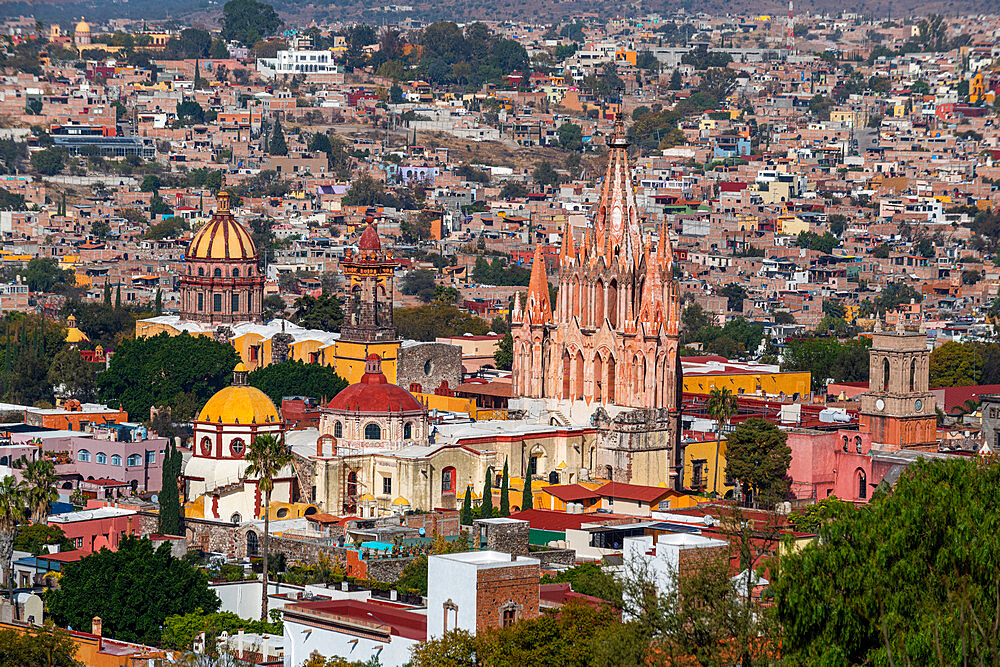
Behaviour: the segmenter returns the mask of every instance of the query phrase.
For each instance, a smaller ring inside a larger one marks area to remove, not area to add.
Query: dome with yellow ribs
[[[246,384],[247,368],[241,361],[234,369],[233,385],[220,390],[208,400],[199,415],[198,420],[204,422],[227,424],[274,424],[280,422],[280,417],[277,409],[269,397],[258,389]]]
[[[229,195],[221,191],[218,195],[219,206],[215,214],[195,235],[188,247],[187,256],[188,260],[207,259],[254,259],[258,254],[250,232],[231,215],[229,208]]]
[[[92,31],[88,23],[87,23],[82,18],[81,21],[76,25],[75,30],[76,33],[88,33]]]

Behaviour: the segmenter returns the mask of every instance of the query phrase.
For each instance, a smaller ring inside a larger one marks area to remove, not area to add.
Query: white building
[[[273,78],[277,76],[285,76],[318,74],[336,74],[341,72],[340,68],[335,62],[335,56],[331,51],[299,50],[283,50],[277,52],[276,58],[257,58],[257,71],[266,78]]]
[[[707,549],[716,549],[727,550],[729,545],[726,541],[688,533],[660,534],[655,544],[653,536],[628,537],[624,539],[623,562],[623,571],[625,576],[645,575],[656,585],[658,593],[662,596],[669,595],[673,588],[676,576],[684,567],[684,561],[692,554],[692,550]]]

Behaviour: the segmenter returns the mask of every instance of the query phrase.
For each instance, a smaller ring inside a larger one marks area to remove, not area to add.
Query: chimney
[[[91,633],[98,636],[98,637],[102,636],[102,619],[98,616],[94,616],[92,620],[92,626]]]

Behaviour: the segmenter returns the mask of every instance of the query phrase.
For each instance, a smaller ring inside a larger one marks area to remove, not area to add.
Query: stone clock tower
[[[871,433],[873,446],[889,449],[936,447],[936,413],[934,396],[929,390],[929,352],[924,331],[906,331],[901,316],[894,332],[882,331],[881,322],[877,317],[870,354],[870,371],[869,390],[861,395],[860,430]]]

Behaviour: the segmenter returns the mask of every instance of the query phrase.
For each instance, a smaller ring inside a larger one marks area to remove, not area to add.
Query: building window
[[[111,461],[111,465],[117,466],[121,466],[122,464],[122,459],[120,455],[114,454],[116,455],[112,455],[110,461]]]
[[[78,550],[83,548],[83,538],[81,537],[76,537],[74,541],[75,546]]]
[[[863,470],[858,470],[858,499],[867,499],[867,489],[866,476]]]
[[[217,293],[213,295],[213,306],[214,312],[222,312],[222,294]]]
[[[201,446],[202,452],[204,456],[210,456],[212,452],[212,446],[211,439],[207,436],[202,438],[201,442]]]
[[[214,271],[213,276],[216,277],[222,277],[222,272],[220,268],[215,268]]]
[[[455,493],[456,477],[456,470],[452,467],[448,467],[442,470],[442,493]]]
[[[232,276],[235,277],[239,277],[239,273],[240,273],[238,268],[233,268],[232,272]]]
[[[232,441],[230,446],[232,452],[234,456],[241,456],[245,449],[245,443],[241,438],[237,438]]]
[[[84,449],[78,450],[78,460],[84,462],[89,462],[91,459],[89,451]]]
[[[364,434],[364,440],[381,440],[381,430],[380,426],[376,423],[370,423],[365,427]]]
[[[107,464],[107,455],[102,452],[96,454],[95,458],[95,462],[99,464]]]
[[[203,267],[199,267],[198,270],[198,276],[203,277],[204,275],[204,269]]]
[[[238,293],[233,293],[231,299],[231,304],[233,313],[239,312],[240,297]]]
[[[141,455],[137,454],[132,454],[127,459],[127,466],[138,466],[142,465],[142,459]]]
[[[237,525],[242,521],[241,515],[238,513],[234,513],[231,517],[231,522],[232,524]]]
[[[392,491],[392,477],[382,477],[382,490],[383,494],[387,495],[391,495]]]
[[[407,422],[404,426],[403,431],[403,436],[404,440],[408,440],[412,439],[412,423]]]
[[[152,451],[146,452],[146,461],[149,466],[155,464],[156,458],[156,453]]]
[[[707,460],[693,460],[692,486],[696,488],[703,487],[706,482],[706,474]]]
[[[502,627],[506,627],[513,624],[515,622],[516,610],[512,608],[508,608],[503,610],[502,615]]]
[[[341,421],[336,421],[334,424],[333,433],[334,437],[339,438],[343,437],[343,425]]]
[[[204,302],[203,295],[204,294],[200,293],[197,296],[197,310],[201,312],[204,308]]]
[[[259,551],[257,534],[251,531],[247,533],[246,541],[247,551],[247,556],[254,557],[258,555]]]

